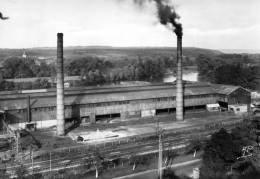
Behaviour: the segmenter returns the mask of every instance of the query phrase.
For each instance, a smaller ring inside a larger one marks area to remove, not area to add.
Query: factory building
[[[142,118],[165,114],[171,114],[176,113],[176,84],[170,83],[161,83],[159,84],[150,84],[131,86],[109,86],[97,87],[75,88],[67,88],[64,92],[64,113],[66,121],[72,119],[84,122],[94,123],[96,122],[116,118],[126,120],[132,118]],[[10,92],[0,92],[0,109],[5,111],[7,123],[20,128],[24,128],[27,123],[35,123],[37,128],[56,126],[56,89],[47,89],[49,90]],[[250,107],[251,98],[250,91],[238,86],[232,86],[195,82],[183,82],[184,96],[184,114],[190,111],[199,110],[206,110],[207,104],[214,104],[218,103],[222,108],[228,109],[228,105],[246,105]]]

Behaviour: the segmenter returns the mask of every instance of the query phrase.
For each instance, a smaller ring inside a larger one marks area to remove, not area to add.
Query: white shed
[[[207,104],[206,107],[209,112],[220,111],[220,105],[217,103],[213,104]]]

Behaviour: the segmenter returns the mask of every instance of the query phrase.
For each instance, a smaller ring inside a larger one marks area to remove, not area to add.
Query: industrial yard
[[[114,165],[114,160],[118,159],[127,161],[132,157],[140,155],[156,155],[158,151],[158,141],[157,134],[159,129],[164,129],[163,146],[165,151],[169,150],[182,151],[188,146],[190,141],[195,140],[204,140],[208,137],[215,131],[223,127],[230,129],[239,125],[243,120],[243,116],[237,116],[232,113],[224,112],[198,112],[186,114],[187,120],[183,121],[172,121],[172,116],[166,115],[162,115],[155,118],[133,119],[126,121],[119,121],[112,123],[99,123],[92,125],[82,125],[70,131],[66,137],[56,137],[56,128],[42,129],[30,132],[27,136],[21,137],[18,147],[23,146],[22,141],[27,141],[29,136],[32,136],[34,143],[41,143],[39,148],[33,148],[33,154],[30,147],[19,149],[20,156],[24,166],[28,171],[36,173],[48,172],[52,171],[63,170],[67,168],[78,168],[87,164],[86,160],[90,161],[94,156],[95,151],[99,151],[99,155],[103,157],[107,161]],[[11,172],[20,165],[14,166],[11,159],[6,165],[7,171]],[[83,134],[90,136],[90,139],[86,141],[78,141],[75,137]],[[116,176],[121,176],[120,172],[115,175]],[[34,159],[32,163],[32,155]],[[98,135],[98,138],[94,137]],[[112,136],[107,136],[109,134]],[[139,170],[133,172],[141,171]]]

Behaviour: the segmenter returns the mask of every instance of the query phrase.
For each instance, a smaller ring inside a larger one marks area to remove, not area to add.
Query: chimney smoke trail
[[[183,91],[182,70],[182,41],[183,31],[182,24],[177,21],[180,17],[176,12],[173,6],[169,5],[169,0],[148,0],[148,2],[154,2],[156,3],[157,11],[157,15],[159,20],[161,24],[166,26],[170,24],[171,25],[173,29],[172,29],[175,33],[177,37],[177,69],[176,88],[176,119],[180,121],[184,119],[183,116]],[[134,0],[135,3],[142,6],[144,4],[144,0]]]
[[[8,17],[4,17],[0,11],[0,19],[2,20],[6,20],[10,18]]]

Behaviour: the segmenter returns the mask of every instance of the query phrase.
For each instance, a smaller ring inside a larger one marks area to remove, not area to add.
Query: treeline
[[[230,54],[222,54],[224,55],[210,56],[201,55],[196,59],[197,63],[199,75],[199,81],[205,81],[213,83],[233,85],[237,85],[242,86],[249,89],[257,89],[259,86],[259,73],[260,67],[253,63],[254,60],[250,59],[248,55]]]
[[[20,82],[16,82],[5,80],[8,79],[24,78],[45,77],[51,77],[56,75],[55,68],[56,67],[52,64],[47,64],[44,62],[40,62],[33,58],[27,58],[11,57],[3,62],[2,67],[0,71],[0,90],[13,90],[30,89],[49,88],[51,87],[51,83],[46,79],[40,79],[29,81]]]
[[[116,62],[112,62],[106,61],[96,58],[88,59],[83,58],[74,61],[70,63],[67,67],[66,71],[67,71],[69,76],[76,75],[81,75],[82,81],[85,85],[97,85],[108,83],[117,83],[121,81],[134,81],[138,80],[155,82],[153,81],[161,81],[166,71],[168,65],[167,61],[162,60],[162,59],[140,58],[136,60],[132,60],[130,64],[120,67]]]
[[[259,145],[258,145],[260,137],[256,131],[259,130],[259,126],[257,123],[257,121],[245,120],[241,125],[235,128],[230,132],[227,132],[224,128],[213,134],[204,147],[204,151],[202,159],[202,164],[200,170],[200,179],[244,179],[248,178],[252,179],[256,179],[260,178],[260,169],[259,164],[260,158]]]
[[[38,62],[36,59],[32,58],[27,58],[11,57],[3,62],[2,66],[3,66],[1,73],[2,78],[7,79],[18,78],[22,78],[41,77],[48,77],[54,75],[55,75],[55,66],[53,65],[49,65],[44,62]]]
[[[72,60],[65,60],[69,62],[65,64],[65,75],[70,76],[80,76],[82,80],[77,82],[73,83],[74,86],[95,85],[101,85],[105,84],[118,83],[122,81],[148,81],[153,82],[162,81],[164,75],[168,69],[173,69],[175,63],[175,59],[171,57],[163,57],[157,56],[153,58],[147,57],[139,57],[135,59],[131,59],[125,58],[121,60],[109,61],[102,58],[96,57],[84,57]],[[47,88],[51,87],[51,83],[46,80],[38,80],[34,82],[25,82],[17,83],[4,80],[7,79],[23,78],[42,77],[49,77],[56,78],[55,65],[53,64],[47,64],[44,62],[40,62],[36,59],[30,58],[23,58],[13,57],[4,61],[2,70],[0,72],[0,90],[13,90],[26,89]]]
[[[53,87],[52,86],[52,84],[46,79],[38,79],[33,82],[12,82],[4,80],[0,80],[0,91],[9,91],[14,90],[31,89],[39,89],[44,88],[44,89]]]

